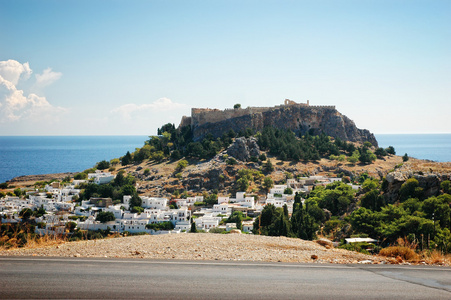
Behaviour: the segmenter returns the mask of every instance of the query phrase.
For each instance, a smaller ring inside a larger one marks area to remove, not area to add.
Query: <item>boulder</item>
[[[229,147],[227,150],[227,154],[232,157],[238,160],[245,162],[249,160],[253,156],[258,157],[260,154],[260,149],[257,143],[257,141],[254,137],[248,138],[240,137],[235,140]]]

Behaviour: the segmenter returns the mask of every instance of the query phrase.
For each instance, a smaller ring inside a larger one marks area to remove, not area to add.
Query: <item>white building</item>
[[[141,196],[142,202],[142,206],[143,208],[156,209],[167,209],[168,207],[168,199],[166,198],[146,197],[144,195],[142,198]]]

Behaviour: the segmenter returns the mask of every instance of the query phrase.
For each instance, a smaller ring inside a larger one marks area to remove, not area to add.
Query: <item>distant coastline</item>
[[[128,151],[133,151],[138,147],[142,147],[148,136],[142,136],[0,136],[0,182],[4,182],[18,176],[73,172],[79,172],[91,167],[101,160],[109,160],[123,155]]]
[[[122,156],[128,151],[132,152],[138,147],[142,147],[148,136],[0,136],[0,182],[4,182],[18,176],[73,172],[78,172],[94,166],[97,161],[108,160]],[[441,162],[451,161],[451,134],[375,134],[380,147],[394,146],[397,154],[403,156],[405,152],[412,157]]]
[[[386,147],[390,145],[394,147],[397,155],[403,155],[406,153],[410,156],[415,158],[435,161],[440,162],[451,162],[451,133],[449,134],[375,134],[375,135],[380,147]]]

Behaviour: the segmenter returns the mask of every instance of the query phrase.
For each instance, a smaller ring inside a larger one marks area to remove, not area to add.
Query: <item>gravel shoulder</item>
[[[291,238],[261,236],[242,234],[225,234],[184,233],[182,234],[156,235],[146,235],[65,243],[58,245],[26,249],[17,249],[0,251],[0,256],[45,256],[68,257],[103,257],[126,258],[164,259],[199,260],[244,261],[322,263],[389,263],[388,259],[384,257],[365,255],[360,253],[333,248],[329,249],[314,242]]]

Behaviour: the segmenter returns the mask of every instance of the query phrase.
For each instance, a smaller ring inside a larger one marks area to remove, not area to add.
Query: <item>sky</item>
[[[381,0],[345,0],[316,1],[220,0],[108,1],[104,0],[46,1],[0,0],[0,135],[155,135],[158,127],[166,123],[178,125],[183,115],[190,115],[191,108],[231,108],[238,102],[242,107],[281,105],[286,98],[302,103],[310,100],[311,105],[335,105],[338,111],[355,121],[357,126],[378,133],[451,133],[451,1]]]

